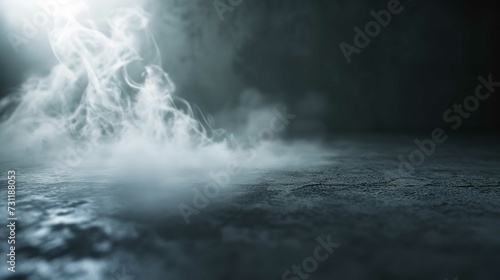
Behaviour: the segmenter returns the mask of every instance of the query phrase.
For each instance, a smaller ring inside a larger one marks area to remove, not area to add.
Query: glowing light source
[[[40,28],[47,26],[52,21],[59,18],[75,16],[78,12],[81,12],[83,7],[88,7],[89,1],[85,1],[79,0],[75,1],[69,0],[35,0],[13,1],[8,1],[6,0],[1,3],[2,12],[4,17],[7,18],[7,22],[14,25],[26,24],[26,21]]]

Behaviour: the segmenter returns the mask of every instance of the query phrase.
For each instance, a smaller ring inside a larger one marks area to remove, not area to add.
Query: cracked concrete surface
[[[500,158],[499,136],[491,135],[457,135],[438,147],[435,153],[413,172],[399,174],[397,155],[407,153],[413,149],[414,136],[365,135],[338,138],[329,146],[336,154],[328,158],[329,163],[301,168],[248,171],[217,197],[198,216],[192,216],[192,224],[186,225],[177,207],[179,201],[191,198],[189,188],[178,187],[155,195],[155,203],[135,204],[111,191],[111,184],[91,176],[84,180],[67,177],[62,179],[33,170],[20,171],[19,215],[21,227],[19,235],[19,271],[16,278],[4,272],[0,275],[6,279],[112,279],[112,270],[127,264],[128,273],[138,279],[281,279],[284,272],[313,254],[317,237],[330,237],[340,245],[307,279],[455,279],[498,279],[500,272]]]

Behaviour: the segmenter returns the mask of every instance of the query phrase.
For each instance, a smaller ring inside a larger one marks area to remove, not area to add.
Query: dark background
[[[298,117],[291,127],[291,135],[323,136],[342,131],[390,131],[429,130],[435,127],[449,127],[443,121],[442,114],[455,103],[461,103],[465,97],[474,93],[478,76],[493,73],[494,80],[500,80],[499,60],[496,51],[500,46],[498,38],[499,23],[498,18],[499,4],[493,0],[467,1],[400,1],[404,8],[359,55],[353,55],[351,64],[347,63],[339,47],[340,42],[353,43],[355,25],[362,28],[372,19],[369,11],[386,9],[388,1],[296,0],[247,0],[230,12],[224,13],[224,20],[220,20],[211,0],[182,1],[171,0],[147,3],[146,10],[153,15],[151,27],[162,52],[164,67],[171,75],[178,88],[178,94],[215,117],[220,127],[231,127],[240,125],[233,116],[245,105],[251,108],[276,103],[285,103]],[[36,55],[35,49],[47,48],[46,34],[40,33],[35,40],[16,54],[6,39],[0,41],[0,62],[2,66],[0,77],[0,92],[3,97],[17,87],[29,74],[46,71],[55,61],[48,55]],[[500,131],[499,98],[497,94],[482,103],[478,111],[465,121],[460,130]],[[5,34],[12,30],[3,23],[1,31]]]

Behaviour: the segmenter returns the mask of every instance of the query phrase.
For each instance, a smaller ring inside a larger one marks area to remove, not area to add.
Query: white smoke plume
[[[286,107],[265,109],[267,113],[259,113],[258,121],[250,119],[253,137],[237,140],[230,134],[220,129],[214,129],[212,118],[206,117],[198,110],[176,94],[174,83],[162,68],[160,51],[150,31],[150,15],[143,10],[140,0],[106,2],[107,8],[100,9],[100,3],[91,0],[68,3],[53,19],[53,27],[48,34],[52,54],[57,61],[48,74],[32,76],[15,92],[0,101],[0,111],[4,113],[0,126],[0,140],[2,144],[2,157],[10,160],[75,168],[93,167],[125,166],[133,171],[137,166],[142,170],[160,169],[161,173],[178,174],[183,170],[224,168],[228,163],[236,161],[240,166],[257,164],[261,167],[298,163],[300,151],[315,153],[314,145],[288,147],[279,142],[279,135],[291,121],[275,115],[286,111]],[[269,124],[278,119],[284,120],[283,126],[275,133],[269,129]],[[273,139],[255,140],[260,137]]]
[[[4,110],[13,110],[1,124],[4,147],[8,147],[10,153],[22,154],[45,161],[63,158],[69,150],[88,149],[106,151],[138,153],[149,151],[161,153],[175,161],[175,155],[185,159],[196,154],[221,157],[228,155],[227,140],[219,137],[221,141],[215,141],[214,137],[224,132],[213,130],[201,113],[197,117],[188,102],[175,95],[175,86],[167,73],[162,70],[160,54],[154,40],[148,30],[148,15],[139,6],[117,9],[107,17],[104,23],[89,19],[84,16],[89,7],[83,2],[78,2],[54,18],[54,29],[48,34],[51,48],[58,62],[45,77],[30,77],[16,93],[3,100],[1,105]]]

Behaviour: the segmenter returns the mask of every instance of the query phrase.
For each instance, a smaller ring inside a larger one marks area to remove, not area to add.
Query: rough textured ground
[[[500,279],[500,149],[497,135],[456,135],[437,147],[436,151],[424,164],[408,174],[399,174],[397,155],[408,154],[414,147],[414,136],[343,136],[333,142],[331,148],[336,154],[327,158],[328,164],[312,164],[306,168],[292,168],[276,170],[246,170],[227,188],[186,225],[177,207],[180,202],[190,202],[193,187],[202,187],[206,182],[194,178],[190,186],[148,187],[146,181],[119,183],[109,181],[101,174],[89,174],[85,176],[53,175],[50,171],[18,168],[18,271],[15,275],[7,273],[4,260],[0,278],[13,279],[281,279],[284,272],[314,254],[318,237],[331,239],[341,245],[306,279],[455,279]],[[6,200],[6,192],[1,191],[2,206]],[[301,279],[291,274],[287,279]],[[2,237],[8,232],[2,227]]]

